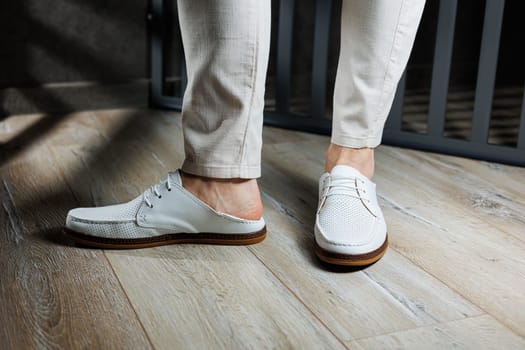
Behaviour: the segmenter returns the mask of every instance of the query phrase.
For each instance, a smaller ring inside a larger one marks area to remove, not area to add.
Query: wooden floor
[[[525,169],[382,146],[377,151],[377,173],[375,179],[389,229],[391,247],[381,261],[365,270],[332,269],[319,263],[312,253],[313,226],[317,197],[317,180],[322,171],[323,154],[329,138],[269,128],[264,130],[262,191],[269,234],[263,243],[246,247],[182,245],[130,251],[107,251],[79,248],[60,234],[68,208],[114,203],[131,199],[182,163],[181,119],[173,113],[143,110],[111,110],[56,116],[34,115],[8,117],[0,122],[0,349],[53,348],[123,349],[244,348],[351,349],[525,349]]]

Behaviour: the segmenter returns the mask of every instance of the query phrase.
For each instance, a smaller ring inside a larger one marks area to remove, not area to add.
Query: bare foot
[[[374,148],[350,148],[332,144],[330,144],[326,152],[325,172],[329,172],[337,165],[348,165],[356,169],[370,179],[373,177],[375,168],[374,161]]]
[[[224,213],[237,217],[250,220],[259,220],[262,216],[263,208],[256,179],[221,179],[202,177],[186,173],[182,173],[182,179],[183,187],[207,204],[215,210]]]

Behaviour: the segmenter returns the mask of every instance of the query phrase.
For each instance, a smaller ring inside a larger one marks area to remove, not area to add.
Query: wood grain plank
[[[414,151],[400,152],[391,148],[384,148],[376,154],[377,164],[377,179],[383,206],[391,234],[391,246],[490,314],[519,335],[524,335],[525,314],[521,311],[525,306],[525,244],[508,232],[513,226],[491,223],[486,214],[482,213],[465,199],[475,194],[478,189],[474,185],[463,187],[455,182],[445,170],[438,171],[419,157],[414,157]]]
[[[60,144],[56,143],[53,152],[61,164],[68,183],[83,185],[74,187],[81,204],[87,206],[112,204],[132,199],[140,194],[147,188],[166,176],[168,171],[178,168],[182,160],[183,144],[178,119],[166,117],[163,112],[139,110],[113,110],[97,111],[89,121],[84,120],[80,131],[79,121],[75,119],[64,126],[64,132]],[[76,142],[79,137],[75,133],[83,135],[85,139],[81,142]]]
[[[480,219],[512,236],[525,242],[525,170],[514,167],[484,162],[476,162],[472,160],[454,157],[444,158],[440,155],[416,153],[402,151],[427,166],[431,170],[438,171],[447,175],[454,179],[451,190],[462,191],[463,196],[457,196],[457,200],[466,206],[472,208]],[[521,172],[521,181],[518,179]]]
[[[0,148],[0,155],[4,155],[13,147],[19,150],[16,156],[11,158],[0,167],[0,198],[2,205],[0,212],[1,231],[0,236],[0,349],[55,348],[75,349],[80,348],[150,348],[150,344],[107,261],[100,251],[80,249],[68,245],[61,237],[60,230],[68,208],[76,205],[75,198],[64,184],[47,147],[45,135],[39,142],[27,147],[23,137],[19,138],[17,134],[28,128],[39,118],[10,118],[1,122],[9,133],[9,140],[14,140],[8,149]]]
[[[351,344],[351,348],[362,349],[412,349],[417,350],[422,349],[435,350],[448,349],[490,349],[495,350],[506,349],[510,350],[513,349],[517,350],[525,348],[525,340],[511,332],[491,317],[487,315],[432,326],[428,326],[401,332],[389,334],[367,339],[359,340]]]
[[[244,247],[224,247],[187,245],[158,248],[136,252],[112,252],[108,255],[156,347],[160,349],[185,348],[222,348],[226,349],[245,348],[345,348],[297,299]]]
[[[442,155],[435,153],[422,153],[418,155],[441,163],[443,167],[448,167],[455,173],[461,173],[462,176],[466,175],[477,178],[484,183],[490,183],[497,187],[497,191],[511,198],[515,201],[524,202],[525,184],[525,171],[523,167],[519,167],[464,158]],[[461,177],[455,179],[461,180]]]

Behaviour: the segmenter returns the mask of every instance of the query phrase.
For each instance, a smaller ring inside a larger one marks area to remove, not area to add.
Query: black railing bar
[[[329,49],[331,21],[332,0],[316,0],[316,6],[314,32],[313,55],[311,100],[312,106],[311,113],[314,118],[320,119],[325,117],[326,106],[327,73]]]
[[[386,122],[385,128],[398,131],[402,130],[402,124],[404,105],[404,100],[406,85],[406,69],[402,75],[397,87],[393,103]]]
[[[281,0],[280,3],[277,40],[277,62],[276,73],[277,77],[276,84],[276,102],[277,110],[282,113],[286,113],[289,109],[291,77],[291,66],[293,43],[294,0]]]
[[[447,107],[447,99],[454,38],[457,7],[457,0],[440,0],[434,58],[431,85],[428,121],[428,134],[436,136],[443,134]]]
[[[517,148],[524,151],[523,154],[524,159],[525,157],[525,89],[524,89],[522,102],[521,109],[520,125],[519,128],[518,137]]]
[[[182,97],[177,97],[161,96],[152,101],[154,107],[164,109],[168,109],[172,110],[181,111],[182,109],[182,104],[183,100]]]
[[[499,50],[499,47],[505,0],[491,0],[486,1],[479,63],[476,88],[472,125],[472,141],[480,143],[485,143],[488,139],[492,106]]]
[[[163,13],[163,8],[164,0],[151,0],[150,24],[151,46],[151,97],[153,103],[162,95],[163,75],[163,43],[164,35],[163,31],[165,19]]]

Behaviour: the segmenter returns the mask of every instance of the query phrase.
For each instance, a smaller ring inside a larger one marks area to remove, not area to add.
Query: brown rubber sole
[[[356,255],[352,255],[337,253],[330,252],[322,248],[315,242],[315,252],[318,258],[323,261],[327,263],[335,265],[352,266],[364,266],[372,264],[379,260],[386,252],[388,245],[388,236],[382,245],[377,249],[371,252],[363,254]]]
[[[135,249],[146,248],[165,245],[189,243],[224,245],[248,245],[258,243],[264,240],[266,236],[266,226],[258,232],[243,234],[230,234],[206,233],[190,234],[186,233],[168,234],[160,236],[143,238],[129,239],[118,239],[99,237],[82,234],[66,228],[63,229],[64,234],[72,239],[78,244],[85,246],[98,248],[111,249]]]

